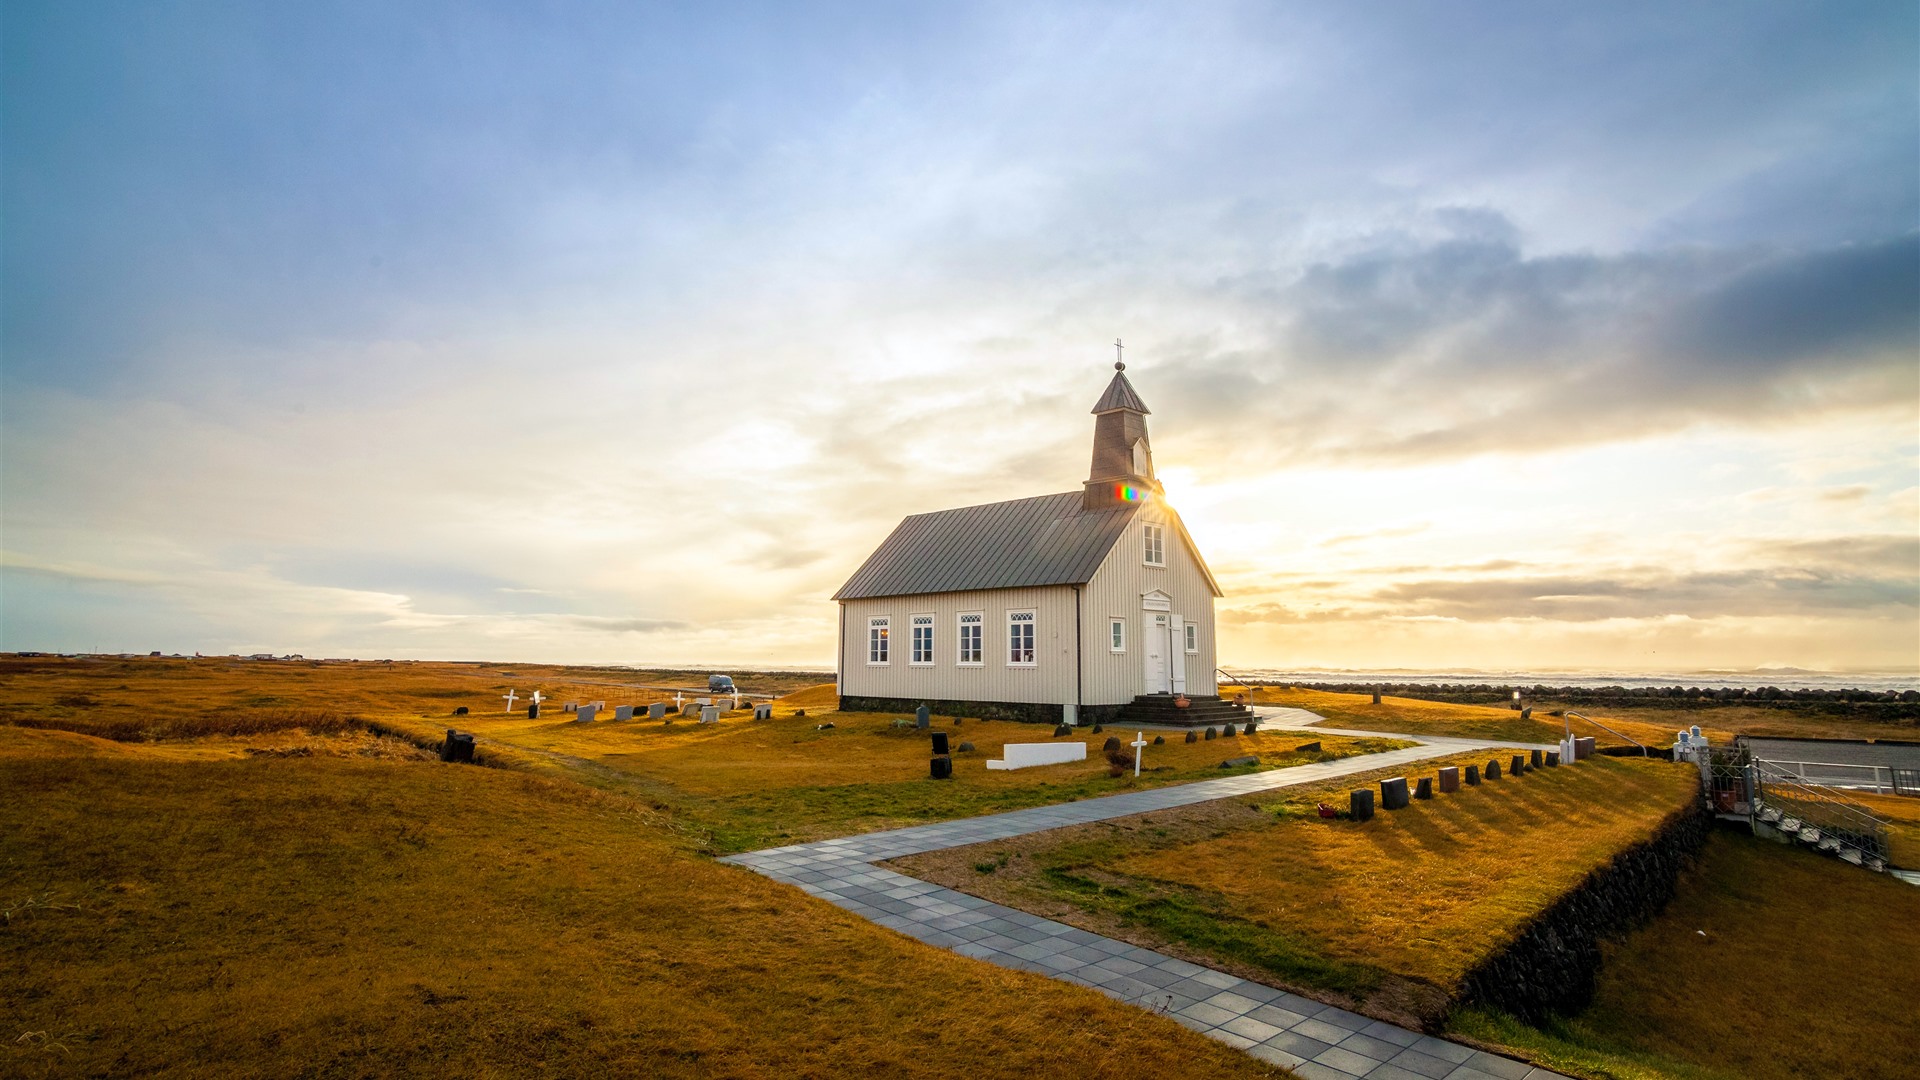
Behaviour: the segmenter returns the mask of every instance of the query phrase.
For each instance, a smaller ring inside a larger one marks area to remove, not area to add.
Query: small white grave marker
[[[682,693],[676,689],[675,698],[675,707],[677,711],[682,708],[684,703]]]
[[[511,713],[514,708],[514,702],[517,696],[516,692],[510,689],[509,693],[503,696],[507,703],[505,711]]]
[[[1148,743],[1144,738],[1144,732],[1137,732],[1135,741],[1130,744],[1136,749],[1135,777],[1139,777],[1141,770],[1141,760],[1143,749]]]
[[[544,697],[540,691],[536,690],[532,695],[530,699],[533,705],[538,706],[544,699]]]

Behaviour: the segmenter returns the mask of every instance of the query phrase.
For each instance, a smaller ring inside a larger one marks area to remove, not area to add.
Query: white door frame
[[[1178,615],[1172,615],[1168,632],[1168,652],[1171,674],[1172,692],[1177,695],[1185,693],[1187,684],[1184,642],[1184,626],[1182,618]]]
[[[1145,693],[1176,693],[1174,680],[1175,658],[1170,649],[1173,642],[1172,626],[1179,620],[1171,612],[1171,597],[1157,589],[1142,594],[1143,610],[1140,639],[1142,643]],[[1184,665],[1181,665],[1181,679],[1184,683]]]

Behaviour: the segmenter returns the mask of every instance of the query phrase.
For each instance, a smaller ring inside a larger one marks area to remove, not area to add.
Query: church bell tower
[[[1162,485],[1155,479],[1145,417],[1149,411],[1124,374],[1125,363],[1116,361],[1114,377],[1092,411],[1096,418],[1090,471],[1083,494],[1083,511],[1109,510],[1141,502],[1163,493]]]

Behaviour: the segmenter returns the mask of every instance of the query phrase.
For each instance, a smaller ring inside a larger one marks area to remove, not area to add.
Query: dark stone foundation
[[[1006,720],[1055,726],[1062,722],[1064,714],[1063,706],[1056,704],[978,701],[956,701],[841,695],[839,707],[841,711],[913,714],[922,704],[935,714],[972,718]],[[1078,726],[1111,723],[1120,715],[1125,705],[1082,705],[1078,711]]]

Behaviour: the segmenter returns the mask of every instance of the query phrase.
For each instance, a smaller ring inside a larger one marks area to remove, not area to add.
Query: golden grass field
[[[1553,743],[1561,740],[1569,723],[1537,709],[1530,720],[1523,720],[1519,712],[1501,707],[1455,704],[1386,696],[1380,705],[1372,704],[1371,695],[1329,692],[1303,688],[1256,686],[1250,692],[1254,703],[1287,706],[1309,710],[1326,718],[1328,726],[1425,735],[1467,737],[1520,742]],[[1672,746],[1677,726],[1609,716],[1596,711],[1585,713],[1649,747]],[[1576,735],[1595,737],[1598,747],[1630,745],[1603,730],[1576,720],[1569,722]],[[1222,694],[1248,693],[1248,688],[1222,686]],[[1717,729],[1706,732],[1724,742],[1729,733]]]
[[[1398,772],[1386,771],[1282,791],[898,860],[909,872],[1030,910],[1043,909],[1101,932],[1118,932],[1150,945],[1184,947],[1208,964],[1238,968],[1241,975],[1339,1000],[1384,1018],[1421,1025],[1440,1022],[1462,975],[1517,934],[1529,918],[1619,851],[1646,839],[1697,798],[1697,771],[1665,762],[1598,758],[1580,764],[1488,781],[1361,822],[1321,819],[1314,808],[1323,801],[1345,808],[1347,792]],[[1424,762],[1404,776],[1433,776],[1441,765],[1486,764],[1485,753]]]
[[[232,736],[166,688],[133,665],[48,677],[0,668],[0,695],[11,718],[27,719],[57,696],[139,700],[116,720],[151,715],[160,730],[209,732],[189,739],[114,741],[65,731],[0,725],[0,1008],[0,1073],[25,1076],[791,1076],[1282,1075],[1166,1020],[1059,981],[993,967],[921,945],[789,888],[698,855],[704,831],[646,800],[525,771],[445,765],[409,743],[322,720],[317,734],[247,715]],[[241,706],[247,672],[183,679],[198,700],[256,709],[377,711],[394,700],[453,703],[428,691],[466,686],[415,668],[388,688],[358,670],[342,686],[310,675],[308,695],[281,681],[254,696],[281,700]],[[65,704],[63,720],[114,707]]]
[[[1813,1076],[1859,1080],[1908,1080],[1916,1075],[1914,965],[1920,954],[1920,890],[1884,876],[1864,873],[1800,849],[1736,834],[1713,834],[1700,863],[1682,877],[1676,898],[1663,916],[1608,951],[1593,1005],[1545,1033],[1504,1018],[1473,1015],[1456,1018],[1466,1034],[1525,1048],[1539,1061],[1565,1073],[1637,1080],[1676,1077],[1704,1080],[1798,1080]]]

